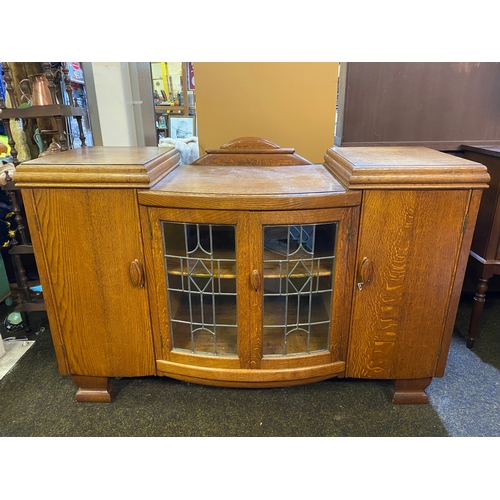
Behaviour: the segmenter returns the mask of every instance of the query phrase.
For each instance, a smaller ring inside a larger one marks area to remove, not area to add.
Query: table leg
[[[82,147],[85,147],[86,145],[86,140],[85,135],[83,129],[82,122],[82,118],[81,116],[77,116],[76,118],[79,130],[79,137],[81,141]]]
[[[474,303],[472,311],[467,339],[467,344],[466,344],[469,349],[473,348],[475,341],[476,337],[478,336],[479,330],[480,319],[483,311],[484,305],[486,298],[486,293],[488,286],[489,277],[487,278],[482,277],[479,280],[474,298]]]
[[[65,134],[63,122],[63,117],[61,116],[54,116],[57,125],[58,133],[59,144],[61,145],[61,150],[64,151],[68,150],[67,140]]]
[[[8,139],[8,143],[11,148],[11,152],[10,153],[13,159],[13,163],[15,167],[16,166],[20,163],[18,159],[18,152],[15,147],[15,142],[12,133],[10,125],[10,119],[2,119],[4,126]]]

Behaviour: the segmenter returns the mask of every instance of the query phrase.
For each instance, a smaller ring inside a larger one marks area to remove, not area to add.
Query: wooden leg
[[[29,321],[29,316],[27,312],[25,311],[21,311],[20,314],[21,314],[24,330],[27,333],[31,332],[31,329]]]
[[[78,376],[74,374],[72,377],[73,381],[79,388],[76,394],[76,400],[79,402],[111,402],[114,395],[114,390],[109,381],[109,377]]]
[[[11,148],[10,154],[12,157],[14,166],[16,166],[20,163],[18,159],[18,152],[16,148],[15,147],[15,142],[12,133],[10,125],[10,119],[2,119],[3,125],[4,123],[4,128],[8,138],[8,143]]]
[[[68,146],[64,130],[63,120],[63,116],[55,116],[54,118],[56,122],[58,131],[58,135],[59,143],[61,146],[61,150],[64,151],[68,150]]]
[[[479,330],[480,319],[483,311],[484,305],[486,298],[486,292],[488,288],[488,284],[489,278],[480,278],[474,298],[474,303],[471,316],[468,335],[466,344],[469,349],[473,348],[476,337],[478,336]]]
[[[15,274],[16,282],[22,295],[24,295],[17,300],[18,303],[25,303],[30,302],[30,291],[29,284],[25,269],[22,263],[22,260],[18,254],[11,254],[11,259],[14,265],[14,270]]]
[[[86,145],[86,138],[83,129],[82,122],[82,118],[81,116],[77,116],[76,118],[79,130],[79,139],[80,137],[82,147],[85,147]]]
[[[428,403],[428,396],[425,391],[431,382],[433,377],[428,378],[414,379],[399,379],[395,380],[395,384],[392,402],[395,404],[424,404]]]

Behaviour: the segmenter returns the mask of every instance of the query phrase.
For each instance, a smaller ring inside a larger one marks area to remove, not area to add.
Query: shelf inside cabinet
[[[210,278],[210,277],[226,279],[232,279],[236,278],[236,265],[235,261],[226,261],[222,260],[214,261],[213,272],[211,272],[211,267],[209,264],[207,269],[203,266],[196,266],[196,269],[193,268],[198,260],[197,257],[181,259],[184,261],[188,261],[185,266],[180,264],[181,260],[177,258],[166,257],[167,273],[171,275],[180,276],[188,276],[188,275],[199,278]]]
[[[167,274],[175,276],[190,276],[198,278],[207,278],[236,279],[236,263],[233,261],[218,260],[213,267],[213,271],[199,265],[193,272],[192,268],[197,259],[185,259],[192,261],[189,268],[179,263],[179,259],[175,258],[167,258],[166,261]],[[300,260],[288,262],[288,273],[286,267],[287,260],[267,262],[264,263],[264,278],[268,279],[282,278],[286,276],[292,279],[297,278],[305,278],[310,276],[319,277],[330,276],[332,273],[331,259],[324,262],[313,261],[311,272],[303,266],[294,268],[295,264],[301,262]]]

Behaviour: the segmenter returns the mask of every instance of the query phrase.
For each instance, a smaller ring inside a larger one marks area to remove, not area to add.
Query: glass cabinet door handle
[[[358,272],[357,287],[361,291],[364,285],[368,285],[372,281],[374,272],[373,269],[373,263],[366,257],[364,257],[361,262],[359,268]]]
[[[261,285],[261,278],[260,274],[258,270],[253,270],[250,280],[253,288],[256,292],[260,289]]]
[[[143,268],[140,262],[136,258],[130,265],[129,272],[131,281],[133,285],[137,287],[144,288],[144,273]]]

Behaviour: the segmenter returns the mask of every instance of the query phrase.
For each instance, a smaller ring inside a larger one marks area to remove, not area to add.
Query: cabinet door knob
[[[253,270],[252,274],[251,275],[251,284],[254,289],[256,292],[260,289],[261,285],[261,278],[260,274],[258,270]]]
[[[144,287],[144,273],[143,268],[140,262],[136,258],[130,265],[129,272],[131,281],[133,285],[142,288]]]
[[[362,290],[363,286],[368,284],[372,281],[374,272],[373,269],[373,263],[366,257],[364,257],[361,262],[358,272],[357,286],[359,290]]]

